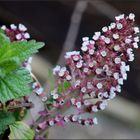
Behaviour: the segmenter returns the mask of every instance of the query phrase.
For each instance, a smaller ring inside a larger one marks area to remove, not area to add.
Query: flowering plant
[[[36,40],[27,41],[30,37],[29,33],[27,33],[27,28],[20,23],[18,27],[12,24],[10,29],[3,25],[0,32],[0,42],[1,46],[0,51],[0,90],[1,91],[0,96],[0,134],[3,134],[10,127],[10,133],[9,138],[15,138],[30,139],[41,139],[42,132],[55,125],[62,126],[66,123],[70,122],[88,126],[97,124],[97,118],[95,117],[88,118],[84,115],[88,113],[94,115],[94,113],[105,109],[107,105],[107,102],[115,97],[117,93],[121,92],[121,86],[123,85],[123,81],[127,79],[127,71],[130,71],[130,67],[127,62],[134,60],[133,48],[138,48],[139,37],[137,35],[139,32],[139,28],[134,26],[134,21],[135,15],[131,13],[127,17],[124,14],[117,16],[115,22],[111,23],[108,27],[103,27],[102,32],[95,32],[92,39],[84,36],[81,51],[66,52],[65,58],[66,60],[66,67],[62,67],[58,65],[53,69],[53,73],[56,79],[55,88],[51,90],[48,94],[45,93],[43,88],[32,73],[30,64],[32,59],[30,56],[34,53],[36,53],[38,49],[44,46],[44,43],[34,41]],[[40,98],[44,104],[45,108],[44,110],[40,110],[39,114],[40,116],[30,127],[21,121],[24,116],[22,112],[33,106],[29,99],[30,93],[36,93]],[[71,114],[62,115],[63,109],[73,107],[74,112]],[[20,135],[15,134],[21,130]],[[32,88],[28,85],[32,82]]]

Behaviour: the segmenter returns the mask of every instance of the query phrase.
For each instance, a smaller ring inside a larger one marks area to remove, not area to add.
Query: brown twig
[[[18,104],[14,106],[8,106],[7,109],[9,111],[15,109],[16,109],[25,107],[30,108],[34,106],[34,104],[30,102],[28,103],[24,103]],[[3,110],[3,107],[0,107],[0,111]]]

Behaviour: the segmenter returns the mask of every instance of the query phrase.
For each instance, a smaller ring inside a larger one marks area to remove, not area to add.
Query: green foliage
[[[55,85],[54,77],[53,72],[51,68],[48,68],[48,75],[47,75],[49,82],[50,91],[54,89]]]
[[[35,40],[27,41],[20,41],[10,42],[9,38],[3,33],[0,30],[0,100],[1,102],[5,102],[12,99],[21,97],[27,95],[31,94],[31,89],[28,84],[33,81],[28,71],[22,69],[21,67],[22,63],[26,60],[33,54],[39,51],[37,50],[45,45],[41,42],[36,42]]]
[[[60,95],[63,91],[63,85],[61,83],[59,86],[58,84],[57,91]]]
[[[16,122],[8,127],[10,127],[10,133],[9,138],[12,139],[22,139],[27,140],[25,139],[29,140],[32,140],[34,138],[35,134],[34,132],[28,125],[23,122],[19,121]]]
[[[64,81],[63,86],[64,84],[64,89],[65,91],[69,89],[68,88],[70,87],[70,82],[66,81]]]
[[[40,42],[36,42],[35,40],[27,41],[17,41],[11,42],[9,38],[4,34],[3,30],[0,29],[0,102],[4,103],[12,99],[19,98],[28,95],[32,93],[32,89],[29,85],[32,81],[33,80],[31,76],[29,71],[22,68],[22,64],[32,55],[35,53],[37,53],[40,48],[44,46],[44,43]],[[29,127],[29,126],[22,122],[18,121],[19,120],[20,120],[24,117],[26,112],[22,109],[17,109],[12,112],[6,112],[6,107],[4,107],[4,110],[0,111],[0,134],[3,134],[6,129],[10,128],[11,133],[10,134],[10,139],[33,139],[34,137],[34,133]]]
[[[20,41],[12,42],[10,46],[11,47],[13,52],[14,52],[11,56],[17,57],[19,58],[21,62],[23,62],[33,54],[38,52],[38,49],[42,48],[44,45],[45,44],[41,42],[37,42],[34,40],[30,40],[32,41]]]
[[[20,41],[10,42],[8,37],[2,33],[0,33],[0,48],[1,46],[0,51],[0,76],[8,73],[11,71],[16,70],[18,67],[19,66],[33,54],[37,52],[38,52],[38,50],[36,50],[44,46],[44,43],[40,42],[36,42],[35,40],[27,41]],[[3,74],[2,73],[3,71]]]
[[[69,89],[70,85],[71,84],[67,81],[64,81],[63,84],[58,85],[57,90],[57,91],[60,95],[61,93],[67,91]]]
[[[29,72],[26,70],[20,69],[22,70],[19,70],[15,72],[8,74],[3,78],[0,79],[0,100],[1,102],[5,102],[12,99],[21,97],[27,95],[31,94],[32,91],[28,84],[32,81],[32,79]]]
[[[0,111],[0,134],[1,134],[7,129],[9,125],[15,122],[15,118],[12,112],[10,112]]]

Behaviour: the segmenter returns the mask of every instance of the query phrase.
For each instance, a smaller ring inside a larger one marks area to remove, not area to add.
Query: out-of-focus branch
[[[95,0],[93,1],[91,0],[90,3],[93,7],[94,5],[94,9],[95,7],[98,11],[112,20],[114,20],[114,16],[118,15],[122,12],[112,6],[106,2],[102,0]]]
[[[7,107],[8,112],[10,110],[21,108],[24,107],[30,108],[34,106],[34,104],[30,102],[28,103],[22,103],[22,102],[18,104],[13,106],[12,105]],[[0,110],[3,110],[3,107],[0,107]]]
[[[78,1],[76,5],[72,15],[71,17],[71,21],[68,31],[65,42],[64,43],[62,49],[62,51],[57,62],[57,64],[64,65],[64,58],[65,52],[72,51],[74,49],[75,43],[79,29],[82,17],[83,14],[86,9],[88,4],[88,0],[82,1],[84,0],[79,0],[81,1]]]

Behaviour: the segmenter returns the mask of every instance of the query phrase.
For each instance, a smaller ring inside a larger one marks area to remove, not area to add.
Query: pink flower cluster
[[[30,38],[30,34],[27,32],[27,28],[22,24],[19,24],[17,27],[15,24],[11,24],[10,27],[11,28],[9,28],[4,25],[1,27],[9,38],[10,38],[11,41],[20,40],[18,41],[29,39]]]
[[[89,113],[89,114],[97,112],[106,108],[108,101],[114,98],[117,93],[121,92],[121,87],[127,78],[127,72],[130,71],[130,67],[128,64],[129,61],[133,61],[134,59],[133,49],[138,47],[139,38],[136,33],[139,33],[139,28],[134,26],[135,16],[132,12],[129,16],[125,16],[124,14],[117,16],[115,22],[111,23],[108,27],[106,26],[102,28],[102,32],[95,32],[92,38],[86,37],[83,38],[83,42],[81,47],[81,51],[77,51],[67,52],[65,56],[66,62],[66,67],[57,66],[53,69],[53,73],[56,78],[56,88],[48,95],[45,94],[44,90],[39,83],[33,76],[34,80],[32,87],[34,91],[37,95],[41,97],[42,101],[47,104],[47,109],[38,113],[45,118],[42,122],[38,123],[36,131],[42,130],[55,125],[63,126],[64,124],[69,122],[76,123],[87,126],[97,124],[97,118],[93,117],[89,118],[85,117],[85,114]],[[9,30],[5,25],[2,28],[10,39],[11,41],[18,40],[25,40],[31,37],[27,32],[27,28],[20,23],[18,27],[13,24]],[[74,113],[65,115],[56,112],[66,107],[74,109]],[[30,66],[32,58],[29,58],[22,66],[30,71],[31,71],[31,66]]]
[[[50,119],[48,119],[40,123],[39,124],[37,129],[35,130],[38,131],[41,129],[45,129],[49,127],[50,126],[54,126],[54,125],[58,126],[62,126],[63,128],[64,124],[64,123],[68,123],[68,122],[81,124],[84,125],[92,125],[97,124],[97,118],[90,118],[82,119],[81,116],[76,116],[78,115],[70,114],[72,115],[67,115],[63,117],[61,115],[57,115],[54,117]]]
[[[95,32],[91,40],[88,37],[84,37],[81,49],[81,52],[77,51],[67,52],[65,56],[67,67],[56,66],[53,70],[54,75],[56,76],[57,86],[55,90],[53,90],[48,98],[53,98],[52,107],[60,109],[66,106],[71,107],[75,110],[76,114],[65,115],[60,117],[60,113],[54,116],[56,117],[50,117],[53,115],[48,116],[46,120],[38,125],[39,129],[44,129],[44,126],[51,126],[60,123],[62,124],[66,122],[71,122],[78,123],[84,125],[92,125],[97,124],[97,119],[87,118],[83,117],[85,113],[94,113],[105,109],[107,105],[107,101],[114,98],[117,93],[121,92],[121,87],[127,78],[127,72],[130,71],[130,67],[128,64],[129,61],[133,61],[134,59],[133,49],[138,47],[139,38],[136,33],[139,33],[139,28],[134,26],[135,15],[132,13],[130,13],[129,16],[125,16],[124,14],[117,16],[115,22],[111,23],[108,27],[106,26],[102,28],[102,32]],[[60,94],[58,91],[58,87],[61,85],[64,89],[64,82],[68,82],[70,85],[68,89],[66,90],[62,90]],[[58,115],[60,118],[56,120]]]

